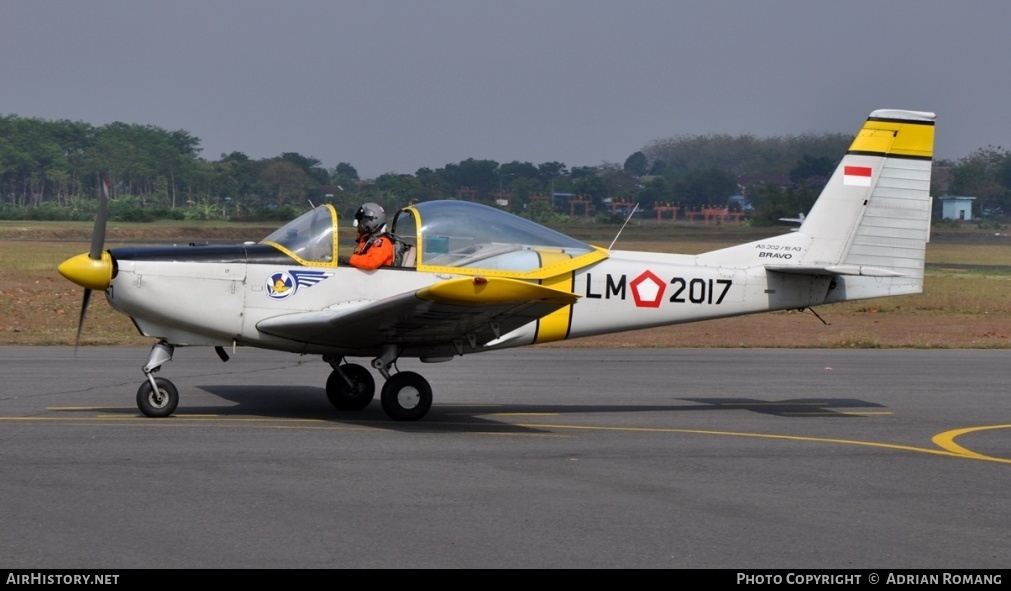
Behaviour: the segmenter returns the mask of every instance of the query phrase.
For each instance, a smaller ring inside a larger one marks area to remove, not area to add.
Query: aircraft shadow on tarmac
[[[224,405],[199,404],[180,407],[173,416],[180,418],[213,415],[223,417],[256,416],[280,420],[317,420],[335,422],[373,423],[384,428],[416,429],[420,427],[452,424],[453,428],[470,427],[486,428],[490,426],[530,431],[530,425],[519,425],[499,420],[502,415],[557,415],[680,412],[746,411],[766,415],[793,418],[859,418],[867,414],[878,414],[871,409],[884,409],[883,405],[852,398],[801,398],[777,400],[765,400],[750,398],[675,398],[692,404],[537,404],[511,403],[481,404],[436,404],[427,418],[419,423],[390,421],[377,400],[361,411],[338,411],[327,401],[324,388],[309,386],[198,385],[198,389],[228,402]],[[105,414],[134,414],[132,410],[121,408],[100,409]]]
[[[682,400],[708,405],[709,410],[716,408],[722,410],[747,410],[756,413],[795,418],[832,416],[842,418],[859,418],[862,412],[867,413],[869,409],[883,409],[884,405],[851,398],[808,398],[777,400],[762,400],[747,398],[683,398]],[[701,410],[697,407],[690,407],[694,410]]]
[[[495,419],[495,415],[552,414],[556,415],[610,413],[744,411],[768,415],[795,418],[818,417],[859,418],[871,409],[883,409],[883,405],[852,398],[801,398],[778,400],[763,400],[751,398],[678,398],[691,404],[658,405],[654,404],[580,404],[576,405],[558,404],[456,404],[434,405],[430,416],[416,425],[437,422],[452,422],[458,425],[489,426],[505,426],[509,424]],[[227,406],[194,406],[177,411],[177,416],[188,414],[213,414],[223,416],[253,415],[278,419],[309,419],[334,421],[376,422],[385,427],[408,427],[413,424],[390,422],[376,399],[363,411],[343,412],[334,409],[327,401],[324,388],[305,386],[200,385],[199,389],[229,402]]]

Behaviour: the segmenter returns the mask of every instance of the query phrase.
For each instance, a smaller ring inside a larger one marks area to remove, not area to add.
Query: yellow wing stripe
[[[572,311],[571,304],[541,318],[538,322],[534,342],[541,343],[566,339],[569,333]],[[574,271],[541,280],[541,285],[562,291],[572,292]],[[539,252],[542,268],[552,268],[561,265],[572,257],[568,254],[557,252]]]
[[[573,293],[559,290],[529,282],[505,278],[464,277],[445,281],[420,290],[415,294],[418,298],[443,304],[473,306],[505,302],[535,300],[564,304],[572,304],[579,296]]]
[[[849,153],[872,154],[887,156],[901,156],[932,159],[935,125],[919,122],[868,119],[850,147]]]

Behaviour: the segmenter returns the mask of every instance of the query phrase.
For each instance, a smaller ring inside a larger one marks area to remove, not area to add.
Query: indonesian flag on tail
[[[844,185],[869,187],[871,185],[872,171],[871,167],[859,166],[845,166],[843,181]]]

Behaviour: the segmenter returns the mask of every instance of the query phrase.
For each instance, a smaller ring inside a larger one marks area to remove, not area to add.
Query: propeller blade
[[[99,205],[97,210],[90,249],[88,256],[91,260],[101,261],[104,247],[108,213],[108,206],[110,191],[110,180],[106,176],[102,181],[102,191],[99,197]],[[79,346],[84,322],[93,289],[85,287],[75,339],[74,351],[75,357]]]
[[[110,192],[110,182],[107,176],[102,182],[102,192],[99,199],[99,205],[95,221],[89,257],[93,260],[100,260],[104,249],[104,245],[107,221],[109,196]]]
[[[85,318],[92,291],[91,289],[85,289],[84,292],[77,331],[75,339],[75,356],[76,358],[77,349],[79,345],[83,327],[83,323]]]

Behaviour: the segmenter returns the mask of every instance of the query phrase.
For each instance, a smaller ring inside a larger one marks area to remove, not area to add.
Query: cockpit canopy
[[[419,268],[449,268],[495,270],[517,273],[525,273],[571,260],[598,251],[585,243],[525,219],[491,207],[466,201],[430,201],[413,205],[396,212],[389,230],[417,249],[416,263]],[[269,235],[263,242],[271,244],[305,263],[320,265],[335,264],[337,248],[337,216],[333,207],[325,205],[306,213]]]
[[[417,204],[398,213],[394,232],[404,236],[417,236],[420,248],[419,263],[427,266],[496,269],[514,271],[529,271],[543,266],[542,254],[553,254],[573,258],[593,251],[591,246],[528,220],[488,206],[462,201],[432,201]],[[405,216],[416,225],[418,231],[409,233],[409,224]]]
[[[337,213],[331,205],[325,205],[313,209],[286,224],[266,237],[261,243],[270,244],[303,263],[328,265],[336,264],[337,242]]]

